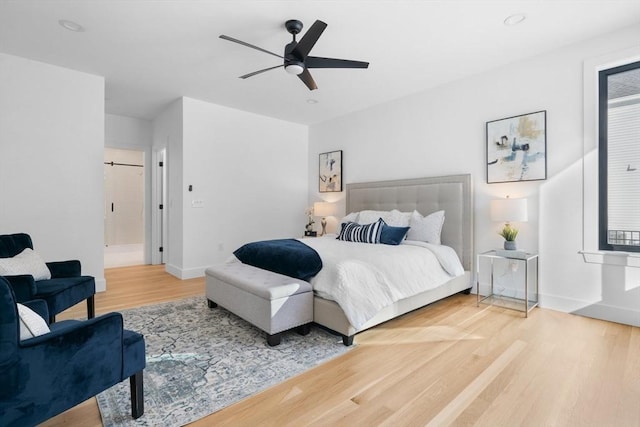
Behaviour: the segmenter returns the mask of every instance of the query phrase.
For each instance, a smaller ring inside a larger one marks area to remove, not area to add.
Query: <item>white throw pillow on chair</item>
[[[29,308],[17,302],[17,308],[20,321],[20,340],[24,340],[45,334],[51,332],[45,320],[35,312]]]
[[[19,254],[13,257],[7,258],[0,258],[0,276],[27,275],[32,275],[36,281],[41,280],[47,280],[51,278],[51,273],[43,259],[36,252],[29,248],[26,248]]]

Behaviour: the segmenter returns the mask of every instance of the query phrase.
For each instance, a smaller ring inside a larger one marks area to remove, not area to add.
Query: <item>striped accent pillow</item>
[[[370,224],[362,225],[352,222],[343,223],[341,226],[341,230],[337,238],[339,240],[354,242],[367,243],[375,244],[380,243],[380,237],[382,228],[383,220],[379,219],[378,221]]]

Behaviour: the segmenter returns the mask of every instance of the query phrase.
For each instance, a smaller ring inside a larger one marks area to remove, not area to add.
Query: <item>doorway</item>
[[[104,157],[104,186],[105,192],[104,215],[104,235],[105,249],[104,258],[105,268],[119,267],[144,264],[144,232],[145,228],[144,219],[144,151],[105,148]]]

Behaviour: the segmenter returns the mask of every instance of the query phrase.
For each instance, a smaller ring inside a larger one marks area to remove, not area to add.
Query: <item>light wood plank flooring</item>
[[[640,328],[633,327],[537,308],[525,319],[521,313],[488,306],[476,307],[474,296],[456,295],[358,335],[356,348],[346,354],[192,424],[196,426],[300,426],[304,425],[387,426],[467,426],[640,426]],[[180,281],[165,273],[162,266],[141,266],[106,270],[109,291],[96,295],[97,314],[204,294],[204,279]],[[90,400],[46,422],[45,426],[101,426],[96,400]],[[58,318],[86,316],[85,307],[82,303]]]

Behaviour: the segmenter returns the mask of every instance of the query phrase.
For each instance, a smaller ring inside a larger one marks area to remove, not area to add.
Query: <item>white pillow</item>
[[[385,216],[389,214],[389,211],[384,211],[364,210],[359,213],[358,224],[364,225],[373,223],[377,221],[382,218],[386,221]]]
[[[379,219],[382,218],[385,222],[388,225],[396,227],[408,227],[410,224],[411,212],[402,212],[396,209],[389,211],[379,211],[369,210],[361,211],[356,222],[363,225],[375,222]]]
[[[43,259],[34,251],[30,248],[26,248],[19,254],[10,258],[0,258],[0,276],[6,276],[21,275],[25,274],[34,276],[34,280],[47,280],[51,278],[51,274]]]
[[[445,211],[443,210],[435,212],[425,217],[424,217],[418,212],[414,210],[411,215],[410,224],[410,229],[407,235],[407,240],[423,241],[434,244],[441,244],[441,232],[445,217]]]
[[[396,227],[410,227],[410,219],[413,212],[402,212],[394,208],[389,214],[385,221],[388,225]]]
[[[51,332],[45,320],[35,312],[29,308],[21,304],[17,303],[17,307],[20,320],[20,340],[24,340],[45,334]]]
[[[340,220],[339,226],[338,228],[340,229],[341,224],[349,222],[358,222],[358,218],[359,214],[358,212],[352,212],[347,215]]]

